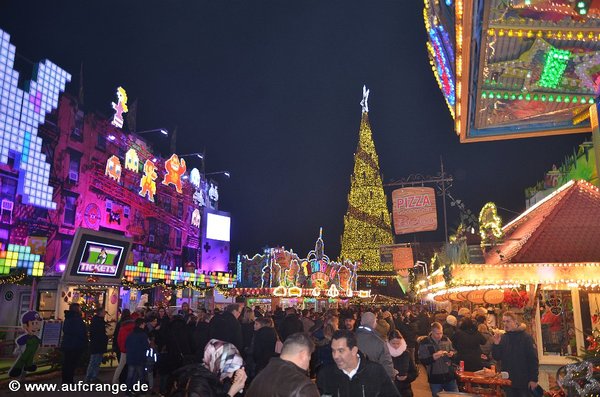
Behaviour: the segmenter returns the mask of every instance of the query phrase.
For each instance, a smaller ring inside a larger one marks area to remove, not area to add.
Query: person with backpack
[[[391,355],[394,367],[398,372],[394,379],[394,383],[399,392],[401,397],[413,397],[413,393],[411,388],[411,384],[418,376],[418,369],[416,366],[411,353],[407,350],[407,343],[402,335],[398,330],[389,332],[387,346]]]

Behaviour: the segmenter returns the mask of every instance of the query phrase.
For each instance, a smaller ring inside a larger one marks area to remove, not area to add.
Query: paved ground
[[[57,391],[53,392],[46,391],[30,392],[23,392],[25,385],[21,385],[21,389],[17,392],[13,392],[7,389],[0,390],[0,396],[13,397],[68,397],[69,395],[78,396],[108,396],[125,396],[125,393],[121,392],[114,394],[109,391],[103,392],[61,392]],[[431,395],[426,379],[425,371],[421,370],[419,377],[412,385],[413,391],[415,397],[431,397]],[[107,368],[102,370],[100,376],[100,380],[104,382],[108,385],[110,383],[112,376],[112,370]],[[60,388],[60,378],[57,377],[43,382],[49,384],[57,384]],[[84,378],[80,376],[76,377],[76,381]]]

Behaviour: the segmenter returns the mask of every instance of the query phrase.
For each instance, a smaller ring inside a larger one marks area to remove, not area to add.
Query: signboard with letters
[[[394,228],[396,235],[426,231],[433,231],[437,229],[437,215],[435,193],[434,188],[422,187],[409,187],[394,190],[392,194]]]

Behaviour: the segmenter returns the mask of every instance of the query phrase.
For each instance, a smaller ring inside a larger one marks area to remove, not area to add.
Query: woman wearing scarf
[[[395,330],[389,334],[387,343],[386,343],[391,355],[394,367],[398,372],[394,380],[395,385],[400,393],[401,397],[413,397],[413,393],[411,387],[411,383],[418,377],[418,370],[410,354],[407,350],[407,344],[400,332]]]
[[[175,379],[175,389],[172,396],[181,397],[232,397],[243,390],[247,377],[243,367],[244,363],[242,358],[237,349],[233,344],[221,341],[216,339],[211,339],[205,348],[203,364],[192,364],[179,369],[174,375]]]

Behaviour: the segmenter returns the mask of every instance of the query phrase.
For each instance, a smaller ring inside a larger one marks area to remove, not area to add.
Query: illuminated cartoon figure
[[[199,170],[197,168],[193,168],[190,173],[190,180],[191,184],[197,188],[201,187],[200,186],[201,179]]]
[[[215,185],[211,182],[208,194],[210,200],[211,208],[215,209],[216,204],[219,200],[218,187],[219,186]]]
[[[58,205],[52,201],[54,188],[49,185],[50,165],[46,159],[46,155],[42,153],[42,140],[38,135],[38,126],[44,124],[46,115],[56,108],[59,100],[59,94],[64,91],[66,83],[71,80],[71,75],[46,59],[34,66],[34,79],[19,85],[19,73],[13,68],[15,56],[15,46],[10,43],[10,36],[0,29],[0,65],[2,65],[0,75],[0,96],[1,100],[0,109],[0,164],[9,164],[9,152],[13,153],[14,167],[18,169],[19,175],[16,192],[22,196],[22,203],[38,207],[55,210]],[[25,91],[19,87],[27,87]]]
[[[143,197],[148,196],[149,201],[154,202],[154,196],[156,193],[156,182],[157,176],[156,171],[157,169],[153,162],[149,160],[146,160],[144,166],[144,176],[141,177],[140,184],[141,190],[138,194]]]
[[[191,224],[196,227],[200,227],[200,220],[201,218],[200,213],[198,209],[194,209],[193,214],[192,212]]]
[[[125,158],[125,169],[133,171],[137,173],[139,172],[139,158],[136,151],[132,148],[130,148],[127,152]]]
[[[116,105],[113,101],[112,106],[115,112],[112,123],[111,124],[119,128],[123,128],[123,113],[128,112],[127,101],[128,100],[126,92],[122,87],[118,87],[117,92],[118,101]]]
[[[186,164],[184,159],[180,159],[175,153],[165,162],[165,169],[167,173],[165,175],[162,182],[163,185],[167,185],[171,184],[175,185],[177,193],[182,193],[181,182],[181,177],[185,174],[186,170]]]
[[[114,155],[112,155],[107,161],[105,172],[105,175],[109,176],[112,179],[118,182],[119,184],[121,175],[122,170],[121,165],[119,158]]]
[[[9,372],[9,377],[20,377],[25,372],[32,372],[36,371],[37,367],[34,363],[34,359],[37,351],[40,345],[41,341],[38,335],[42,325],[42,319],[37,311],[28,311],[22,315],[21,320],[22,326],[26,333],[15,340],[16,344],[15,354],[19,354],[19,355]]]

